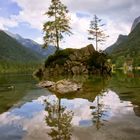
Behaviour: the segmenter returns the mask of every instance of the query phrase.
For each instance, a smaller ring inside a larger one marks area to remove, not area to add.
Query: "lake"
[[[83,85],[83,90],[74,94],[68,95],[58,95],[51,92],[46,89],[39,88],[35,85],[39,82],[30,75],[14,74],[6,74],[0,75],[0,140],[140,140],[140,76],[139,72],[135,73],[130,72],[124,75],[122,72],[117,72],[111,77],[89,76],[60,77],[53,79],[56,80],[66,78],[66,79],[70,78],[82,83]]]

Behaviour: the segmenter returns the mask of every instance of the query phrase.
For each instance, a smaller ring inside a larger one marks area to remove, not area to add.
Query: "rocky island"
[[[34,73],[37,77],[45,77],[59,75],[65,75],[69,74],[72,75],[91,74],[110,74],[111,72],[111,66],[109,62],[108,61],[108,57],[105,53],[96,51],[93,46],[92,44],[80,49],[72,49],[70,48],[62,50],[58,50],[54,55],[49,56],[47,60],[46,59],[45,64]]]

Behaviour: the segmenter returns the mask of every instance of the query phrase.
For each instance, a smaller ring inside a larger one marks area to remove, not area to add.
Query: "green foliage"
[[[51,0],[51,4],[48,11],[45,13],[50,19],[51,17],[51,20],[46,22],[44,25],[43,30],[45,32],[44,41],[45,42],[44,47],[46,47],[51,44],[55,46],[56,46],[57,49],[59,49],[59,42],[63,39],[64,33],[69,35],[71,34],[70,30],[71,28],[69,26],[69,19],[67,15],[68,11],[66,6],[63,4],[62,4],[60,0]]]
[[[122,62],[120,63],[120,61],[122,61],[124,60],[119,59],[123,57],[127,58],[128,55],[131,59],[132,57],[134,61],[134,65],[137,66],[139,66],[140,64],[140,38],[139,39],[140,33],[140,24],[138,24],[132,32],[128,35],[127,39],[126,39],[121,43],[114,48],[113,49],[111,54],[113,62],[117,64],[118,66],[118,63],[122,64],[124,63],[125,61],[122,63]]]
[[[119,68],[123,66],[126,58],[123,56],[119,57],[115,62],[116,63],[116,67]]]
[[[38,66],[39,68],[39,63],[34,62],[30,62],[24,63],[21,62],[7,61],[0,60],[0,73],[32,73]]]
[[[21,45],[21,44],[11,37],[4,32],[2,31],[0,31],[0,60],[7,61],[21,62],[25,63],[26,62],[40,62],[40,61],[42,58],[42,56],[35,52],[34,52],[28,48],[25,47]]]
[[[87,62],[90,67],[90,68],[94,67],[98,69],[100,69],[104,66],[107,61],[108,58],[104,53],[95,51],[96,52],[92,55],[91,56],[88,60]]]
[[[56,53],[55,54],[48,57],[48,58],[45,62],[45,67],[55,64],[62,65],[65,63],[69,56],[69,54],[73,53],[74,51],[74,49],[66,49],[64,50],[60,50],[56,51]]]
[[[14,39],[5,33],[6,32],[0,31],[0,73],[8,73],[25,72],[30,73],[36,69],[34,68],[37,68],[42,59],[42,56],[35,52],[23,46]]]

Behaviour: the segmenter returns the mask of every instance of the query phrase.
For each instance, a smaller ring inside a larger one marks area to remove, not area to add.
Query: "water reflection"
[[[35,82],[32,77],[31,75],[12,75],[8,74],[6,75],[0,75],[0,114],[8,110],[9,109],[20,100],[26,95],[27,95],[27,91],[31,89],[33,89]]]
[[[140,116],[140,105],[138,102],[140,101],[138,97],[140,94],[138,94],[140,87],[140,79],[135,78],[132,76],[130,76],[130,74],[130,73],[125,75],[121,73],[118,73],[112,77],[105,77],[107,78],[101,77],[93,77],[89,76],[85,77],[73,77],[72,76],[73,80],[77,80],[79,83],[79,81],[83,83],[83,89],[82,91],[72,95],[63,95],[55,93],[58,98],[66,99],[65,98],[69,99],[80,98],[87,99],[90,103],[93,102],[93,104],[89,106],[89,112],[91,113],[92,119],[85,119],[79,121],[79,125],[84,126],[91,126],[92,124],[97,127],[96,128],[98,131],[104,124],[105,121],[106,123],[111,113],[109,113],[115,109],[111,107],[111,105],[114,106],[113,104],[109,105],[106,105],[104,101],[104,100],[107,96],[108,99],[110,95],[111,98],[113,93],[114,99],[109,100],[110,103],[117,101],[117,105],[121,104],[121,102],[123,106],[124,102],[122,101],[130,101],[128,105],[132,109],[133,109],[136,115],[139,116]],[[118,98],[114,93],[116,93],[120,96]],[[112,92],[111,93],[108,91],[112,90]],[[127,104],[124,108],[126,109]],[[135,74],[131,74],[132,75],[134,75]],[[134,92],[135,94],[135,95],[133,94]],[[115,115],[117,115],[116,112]],[[115,99],[116,96],[116,101]],[[131,103],[132,101],[132,105]]]
[[[61,99],[58,99],[58,101],[53,101],[55,102],[51,103],[46,100],[46,106],[45,110],[47,111],[47,115],[45,119],[48,126],[51,127],[50,133],[49,131],[48,134],[52,139],[53,140],[69,140],[71,139],[72,127],[71,123],[73,115],[73,112],[72,111],[68,111],[67,112],[66,107],[61,106]]]
[[[51,136],[57,137],[58,139],[60,133],[59,134],[59,130],[62,129],[60,132],[66,133],[64,132],[66,132],[60,124],[60,121],[63,126],[66,126],[62,123],[68,124],[69,128],[70,131],[72,127],[76,126],[81,127],[79,126],[86,127],[93,126],[98,130],[102,128],[108,121],[110,119],[115,116],[124,116],[122,115],[129,113],[127,114],[133,113],[133,108],[134,106],[130,103],[132,102],[125,101],[121,101],[118,95],[114,92],[109,90],[110,91],[102,92],[100,95],[96,96],[95,100],[91,101],[90,101],[86,99],[79,98],[73,99],[64,99],[66,98],[59,99],[55,96],[52,97],[54,98],[47,98],[46,105],[47,116],[46,117],[46,122],[48,126],[52,127],[52,131],[48,134]],[[57,128],[57,129],[54,129],[54,127]],[[53,131],[55,130],[56,134]],[[64,128],[68,130],[66,127]],[[67,134],[69,134],[68,131]]]
[[[121,100],[127,101],[131,101],[134,106],[134,111],[136,115],[140,117],[140,72],[138,71],[134,72],[128,72],[125,74],[124,74],[121,72],[117,72],[111,79],[109,83],[108,88],[112,90],[118,94]]]
[[[87,139],[88,140],[102,139],[107,140],[111,138],[113,140],[123,138],[121,139],[133,140],[131,139],[139,140],[140,136],[139,134],[140,130],[140,118],[138,117],[140,113],[140,79],[135,73],[133,77],[120,73],[118,73],[111,78],[91,77],[76,78],[78,81],[83,83],[83,91],[77,93],[72,95],[60,95],[52,93],[49,95],[47,90],[38,89],[34,87],[29,88],[28,82],[25,79],[25,84],[17,82],[21,87],[18,91],[18,94],[13,94],[12,90],[8,92],[6,91],[0,93],[1,97],[9,98],[10,103],[12,106],[18,102],[14,100],[16,95],[20,95],[19,101],[23,99],[21,95],[24,91],[27,99],[19,106],[15,106],[9,110],[5,110],[5,106],[9,103],[1,98],[0,99],[0,104],[2,100],[2,106],[0,108],[3,109],[4,107],[4,113],[1,112],[0,117],[0,140],[22,139],[25,140],[68,140],[72,139],[73,140],[78,139],[83,140]],[[12,98],[14,102],[12,103]]]
[[[103,124],[102,116],[104,115],[104,110],[103,109],[104,105],[103,102],[100,102],[100,98],[101,98],[103,97],[98,95],[96,98],[96,107],[95,105],[92,113],[93,117],[93,119],[92,117],[93,122],[96,126],[97,130],[99,130]]]
[[[58,98],[66,99],[64,98],[70,99],[79,98],[86,99],[91,102],[88,103],[94,102],[92,101],[96,102],[94,106],[93,105],[89,106],[90,117],[91,115],[92,117],[92,119],[84,119],[79,121],[79,125],[82,126],[92,126],[94,124],[96,126],[97,130],[100,129],[103,124],[105,114],[103,108],[104,105],[101,100],[104,92],[105,92],[109,89],[106,88],[110,79],[110,77],[104,77],[96,76],[98,77],[89,76],[85,75],[87,76],[77,76],[69,77],[67,78],[78,82],[79,82],[83,84],[83,89],[80,91],[76,92],[76,94],[61,94],[55,93]],[[86,113],[85,116],[87,115]],[[51,80],[53,80],[52,78]]]
[[[85,137],[94,132],[94,136],[98,129],[99,133],[105,130],[112,131],[118,131],[114,123],[115,120],[121,129],[125,125],[130,122],[135,124],[138,129],[140,124],[134,122],[140,121],[135,116],[133,110],[133,106],[131,102],[125,101],[121,101],[118,95],[114,92],[109,90],[109,91],[103,93],[95,98],[95,100],[91,101],[82,98],[68,99],[65,98],[59,99],[54,95],[43,96],[38,98],[38,99],[31,102],[25,104],[20,107],[22,108],[15,108],[8,112],[0,116],[0,132],[2,135],[0,136],[3,140],[7,137],[5,127],[10,133],[9,138],[6,140],[10,140],[11,136],[18,137],[23,137],[24,140],[45,140],[43,139],[52,140],[68,140],[78,138],[76,139],[84,140],[83,136],[80,136],[79,133],[82,133],[83,130],[85,130]],[[20,125],[23,130],[19,133],[13,131],[11,125],[13,125],[16,127],[15,131]],[[120,120],[124,122],[123,124],[119,124]],[[94,137],[90,136],[89,140],[90,140]],[[103,139],[102,135],[99,139]],[[110,128],[109,125],[113,125]],[[77,132],[77,128],[78,130],[80,132]],[[43,113],[45,109],[45,113]],[[107,140],[107,136],[105,140]],[[2,131],[5,130],[5,132]],[[45,99],[45,104],[44,102]]]

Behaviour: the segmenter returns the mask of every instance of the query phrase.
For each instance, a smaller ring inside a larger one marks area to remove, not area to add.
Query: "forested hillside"
[[[18,42],[7,34],[4,31],[0,30],[0,72],[8,72],[22,70],[22,72],[24,67],[27,71],[27,65],[28,67],[29,65],[28,69],[30,69],[36,65],[41,62],[42,58],[42,56],[38,53],[30,49],[25,47]]]

